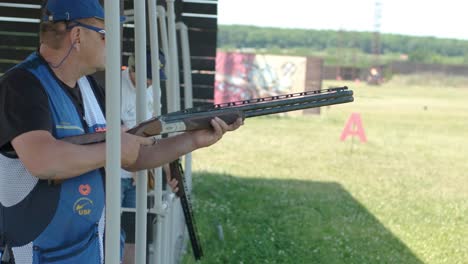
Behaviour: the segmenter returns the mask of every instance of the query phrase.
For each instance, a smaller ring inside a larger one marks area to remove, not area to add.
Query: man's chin
[[[96,65],[94,71],[95,69],[95,73],[96,72],[104,71],[105,69],[105,64],[99,64],[101,65]]]

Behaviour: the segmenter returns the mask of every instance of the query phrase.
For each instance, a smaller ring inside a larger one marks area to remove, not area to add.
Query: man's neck
[[[83,76],[79,69],[79,65],[75,58],[72,50],[69,55],[70,47],[58,50],[52,49],[42,44],[39,50],[41,55],[48,63],[50,67],[58,78],[64,83],[68,86],[72,88],[76,86],[77,80]]]

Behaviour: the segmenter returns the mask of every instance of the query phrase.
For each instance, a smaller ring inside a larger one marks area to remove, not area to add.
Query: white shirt
[[[136,124],[136,89],[131,80],[129,70],[128,68],[121,73],[122,79],[121,102],[121,117],[124,124],[127,128],[133,128]],[[147,101],[147,116],[144,120],[151,118],[153,115],[153,92],[151,86],[147,88],[147,95],[146,93]],[[132,173],[122,169],[122,178],[132,178]]]

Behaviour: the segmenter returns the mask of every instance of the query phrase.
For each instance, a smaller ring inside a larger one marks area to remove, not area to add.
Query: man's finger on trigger
[[[212,126],[217,134],[222,134],[223,132],[222,128],[219,123],[216,119],[217,117],[211,120],[211,122]]]
[[[228,125],[221,119],[217,117],[216,117],[218,122],[223,130],[223,131],[227,131],[229,129],[229,125]]]

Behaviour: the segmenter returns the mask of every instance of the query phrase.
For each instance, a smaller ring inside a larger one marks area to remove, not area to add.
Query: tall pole
[[[169,259],[172,247],[170,245],[170,216],[169,214],[171,209],[172,199],[169,195],[165,195],[165,200],[161,205],[166,207],[161,209],[163,209],[165,214],[160,214],[160,217],[157,218],[161,220],[157,225],[158,230],[161,230],[157,235],[156,243],[160,245],[156,249],[158,249],[161,254],[155,253],[161,256],[156,256],[162,261],[159,263],[170,263]],[[168,76],[168,80],[166,80],[166,110],[169,111],[169,105],[171,104],[173,96],[171,96],[171,88],[172,86],[170,80],[170,69],[168,65],[170,65],[169,56],[169,51],[168,36],[166,18],[166,11],[163,6],[157,6],[157,15],[159,24],[161,41],[163,51],[166,56],[166,74]]]
[[[107,119],[106,172],[111,177],[106,177],[106,213],[105,218],[106,222],[105,243],[105,257],[106,263],[120,263],[120,196],[121,184],[120,177],[114,177],[120,175],[121,159],[120,111],[120,89],[115,89],[121,86],[120,77],[121,60],[120,27],[120,5],[111,0],[105,0],[105,13],[106,47],[106,71],[105,75],[106,85],[106,115]]]
[[[153,81],[152,85],[153,91],[153,112],[155,116],[161,116],[161,91],[160,80],[159,43],[157,13],[157,0],[148,0],[148,8],[150,32],[150,40],[152,64],[152,75]],[[162,197],[162,170],[160,166],[159,168],[155,168],[154,198],[154,205],[156,213],[156,223],[153,234],[153,247],[150,264],[163,263],[162,246],[162,230],[164,215],[164,211]]]
[[[188,31],[188,27],[182,22],[176,23],[176,28],[179,30],[182,55],[183,68],[184,88],[184,109],[188,109],[193,107],[193,96],[192,79],[190,49]],[[185,164],[185,168],[184,172],[186,180],[187,189],[191,192],[192,188],[192,153],[187,153],[184,160]]]
[[[168,103],[168,112],[171,112],[180,110],[180,94],[179,75],[178,54],[178,50],[175,21],[176,20],[175,9],[175,0],[166,0],[167,6],[167,21],[168,39],[169,49],[170,57],[169,55],[170,79],[170,83],[173,85],[170,87],[173,97],[171,103]]]
[[[145,1],[140,0],[138,1],[134,1],[135,17],[135,44],[136,88],[137,92],[136,101],[136,122],[139,123],[147,119],[147,108],[146,99],[147,81],[146,38],[146,10]],[[136,220],[135,253],[135,264],[146,264],[146,248],[147,208],[147,171],[137,171],[136,190]]]
[[[380,64],[380,58],[381,48],[380,37],[381,17],[382,9],[382,5],[380,0],[376,0],[375,2],[374,13],[374,23],[373,44],[373,51],[374,59],[373,66],[377,68]]]

